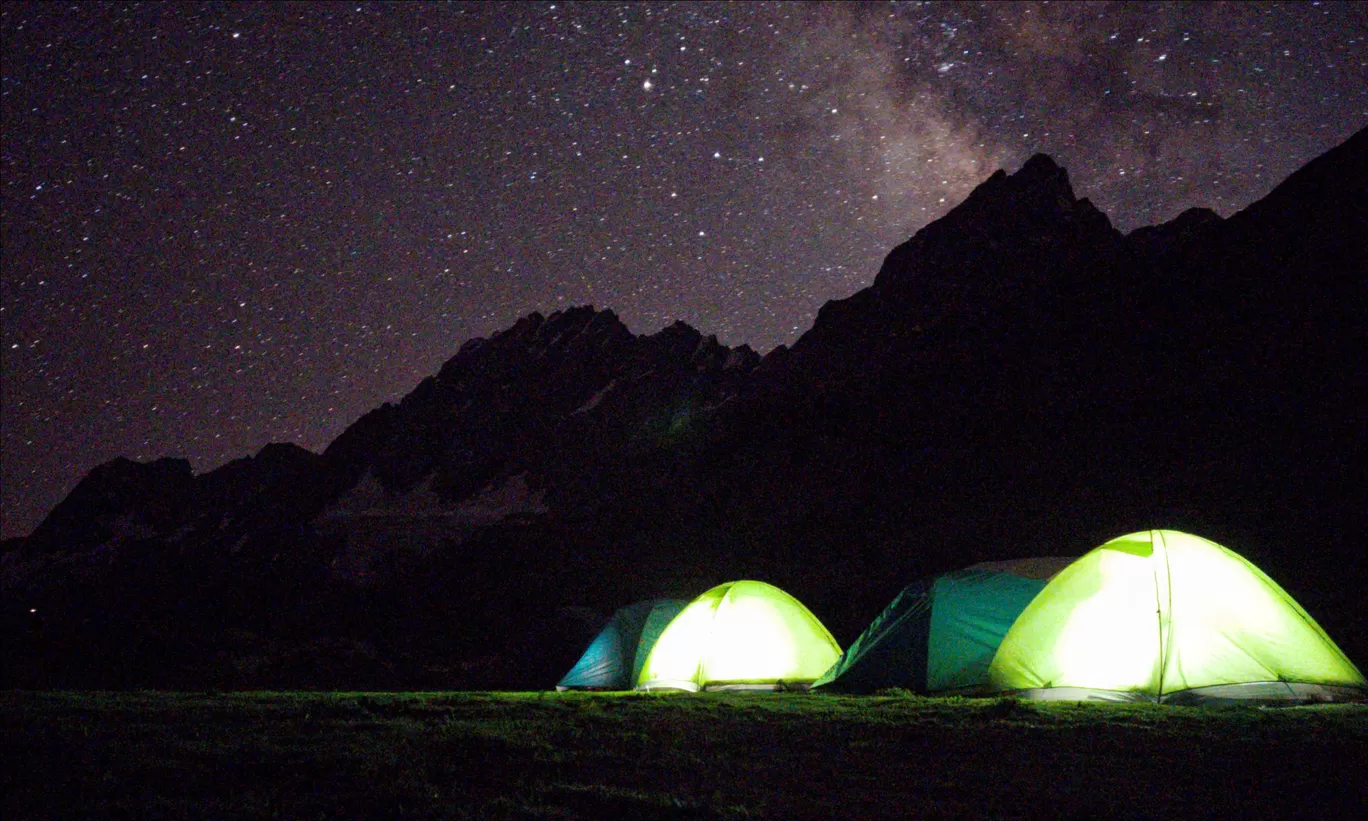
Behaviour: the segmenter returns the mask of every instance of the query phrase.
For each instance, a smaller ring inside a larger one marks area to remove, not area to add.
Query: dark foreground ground
[[[767,695],[346,694],[0,693],[4,759],[0,774],[4,818],[449,818],[530,819],[899,818],[1363,818],[1368,807],[1368,706],[1216,710],[1144,706],[1037,704],[992,700]]]

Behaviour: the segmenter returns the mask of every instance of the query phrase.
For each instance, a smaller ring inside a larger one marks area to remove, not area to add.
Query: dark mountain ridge
[[[0,580],[9,601],[6,681],[26,686],[545,686],[574,656],[595,615],[646,595],[692,595],[726,578],[759,577],[791,590],[847,642],[903,586],[918,576],[983,560],[1079,552],[1123,532],[1160,526],[1191,530],[1236,548],[1286,586],[1360,663],[1368,646],[1362,610],[1368,576],[1361,539],[1368,507],[1368,129],[1299,170],[1257,203],[1226,220],[1199,208],[1123,237],[1088,200],[1076,198],[1064,169],[1039,154],[1014,174],[997,171],[954,210],[890,252],[871,287],[823,306],[810,332],[761,359],[747,348],[730,349],[682,324],[636,337],[610,312],[586,307],[526,317],[487,340],[474,340],[400,402],[365,414],[320,455],[282,444],[196,477],[183,460],[115,461],[94,469],[28,538],[6,543]]]

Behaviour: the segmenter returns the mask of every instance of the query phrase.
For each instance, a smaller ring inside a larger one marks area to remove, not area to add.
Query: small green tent
[[[842,650],[820,621],[792,596],[767,583],[743,580],[722,584],[697,597],[668,625],[654,646],[639,677],[638,689],[727,690],[802,688],[808,686],[838,658]]]
[[[568,673],[558,682],[556,690],[629,690],[633,687],[650,651],[665,628],[686,607],[687,601],[672,599],[654,599],[635,603],[617,610]]]
[[[918,582],[904,589],[812,687],[831,692],[868,693],[887,687],[899,687],[922,693],[936,692],[970,694],[986,690],[988,667],[998,647],[1013,622],[1053,576],[1071,562],[1071,558],[1050,557],[980,564]]]
[[[1230,702],[1286,702],[1355,699],[1368,696],[1364,677],[1317,624],[1285,591],[1249,562],[1228,549],[1204,539],[1177,531],[1151,530],[1121,537],[1092,550],[1059,573],[1021,614],[1004,639],[989,668],[992,689],[1045,699],[1147,701],[1194,704]]]

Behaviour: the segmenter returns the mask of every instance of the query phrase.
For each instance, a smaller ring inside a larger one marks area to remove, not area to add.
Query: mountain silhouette
[[[0,575],[5,601],[5,685],[29,687],[547,687],[571,664],[600,617],[629,601],[664,595],[689,597],[729,578],[761,578],[794,593],[846,643],[911,579],[981,561],[1080,553],[1118,534],[1158,526],[1195,532],[1237,549],[1285,586],[1360,664],[1368,653],[1363,604],[1368,577],[1362,542],[1368,501],[1368,129],[1300,169],[1261,200],[1226,220],[1203,208],[1123,236],[1089,200],[1076,198],[1065,169],[1039,154],[1013,174],[997,171],[955,208],[889,253],[871,287],[824,305],[808,333],[762,358],[678,323],[652,335],[633,335],[611,311],[585,307],[525,317],[489,339],[473,340],[400,402],[368,412],[319,454],[283,444],[196,476],[184,460],[116,461],[94,468],[28,537],[4,542]]]

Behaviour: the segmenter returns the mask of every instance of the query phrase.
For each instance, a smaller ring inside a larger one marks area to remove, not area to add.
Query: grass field
[[[2,693],[4,818],[11,819],[91,818],[795,819],[858,818],[1368,818],[1368,706],[1222,710],[1129,705],[1035,704],[1016,701],[824,696],[797,694],[620,695],[479,693],[346,694]]]

